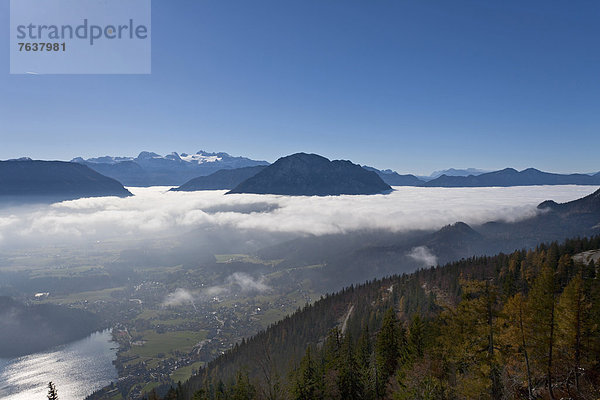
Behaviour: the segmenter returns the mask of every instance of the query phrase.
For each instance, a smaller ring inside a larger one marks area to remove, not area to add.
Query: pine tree
[[[235,383],[232,389],[231,398],[233,400],[251,400],[255,398],[256,394],[256,389],[251,383],[248,374],[241,371],[237,374]]]
[[[410,353],[412,357],[417,359],[423,357],[424,353],[425,345],[425,327],[423,321],[419,315],[420,314],[415,314],[412,320],[409,328],[409,332],[408,341]]]
[[[375,351],[380,380],[378,391],[377,389],[378,396],[384,395],[386,386],[389,379],[395,372],[400,360],[401,350],[401,346],[405,344],[405,337],[399,325],[399,321],[395,313],[393,308],[389,308],[384,315],[381,328],[376,337]]]
[[[51,380],[48,384],[48,394],[47,396],[48,400],[57,400],[59,399],[56,387],[52,381]]]
[[[306,351],[305,355],[302,359],[298,368],[294,375],[292,383],[291,392],[293,400],[315,400],[321,398],[320,393],[320,384],[317,369],[312,354],[311,347],[309,346]]]
[[[339,376],[338,385],[342,399],[355,400],[364,399],[365,393],[365,386],[360,374],[360,369],[355,357],[350,334],[347,334],[343,339],[340,352]]]
[[[365,392],[363,398],[369,400],[375,398],[376,379],[374,379],[374,362],[372,362],[373,357],[373,353],[371,339],[369,331],[368,324],[366,324],[360,336],[356,346],[356,360],[359,368],[360,378]]]

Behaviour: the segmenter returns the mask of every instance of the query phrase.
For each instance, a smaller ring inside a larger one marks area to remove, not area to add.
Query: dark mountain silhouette
[[[566,175],[543,172],[533,168],[526,169],[520,172],[512,168],[507,168],[502,170],[486,173],[480,175],[460,176],[453,176],[443,175],[424,184],[424,186],[433,187],[486,187],[497,186],[501,187],[516,186],[547,185],[566,185],[570,184],[583,185],[600,185],[600,176],[591,176],[584,174],[572,174]]]
[[[86,166],[74,163],[54,161],[14,160],[0,161],[0,200],[7,201],[13,200],[18,201],[30,199],[35,201],[75,199],[85,197],[117,196],[122,197],[131,196],[131,193],[127,190],[117,181],[92,170]]]
[[[549,210],[563,215],[582,214],[600,214],[600,188],[599,190],[583,198],[569,202],[560,204],[550,200],[542,203],[538,205],[538,209],[545,210]]]
[[[359,166],[348,161],[337,160],[331,161],[324,157],[315,154],[297,153],[280,159],[254,176],[241,183],[228,193],[241,193],[319,196],[336,195],[361,195],[381,193],[392,189],[374,172],[368,171]]]
[[[401,175],[394,171],[390,170],[379,170],[375,168],[367,166],[363,166],[364,169],[375,172],[384,182],[391,186],[423,186],[426,182],[413,175],[409,174]]]
[[[83,310],[48,304],[30,305],[25,305],[10,298],[0,296],[0,351],[0,357],[5,358],[20,356],[48,349],[54,346],[80,339],[101,328],[101,321],[96,315]]]
[[[460,259],[466,255],[480,254],[482,245],[485,243],[485,238],[478,232],[468,225],[462,222],[458,222],[444,227],[438,231],[425,238],[424,244],[431,250],[433,254],[440,255],[444,261]]]
[[[232,169],[224,169],[207,176],[203,176],[195,178],[189,181],[177,188],[171,189],[173,191],[188,191],[211,190],[218,190],[233,189],[242,182],[263,170],[267,166],[256,166],[252,167],[248,167]]]
[[[206,176],[223,169],[234,169],[269,164],[265,161],[258,161],[243,157],[235,157],[223,152],[213,153],[200,151],[195,154],[175,153],[164,156],[151,152],[143,151],[136,157],[114,157],[108,156],[86,159],[79,157],[72,160],[72,162],[83,164],[105,175],[116,179],[128,186],[179,186],[192,179],[201,176]]]

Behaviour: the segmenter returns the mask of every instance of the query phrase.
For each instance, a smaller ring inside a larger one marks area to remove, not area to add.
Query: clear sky
[[[163,154],[172,152],[219,151],[271,161],[293,152],[304,151],[409,173],[425,173],[449,167],[476,167],[485,169],[534,167],[557,172],[600,171],[600,1],[366,0],[154,0],[152,6],[152,74],[147,76],[103,75],[9,75],[9,0],[0,0],[0,31],[7,35],[0,43],[0,159],[28,156],[41,159],[70,159],[76,156],[135,155],[144,149]]]

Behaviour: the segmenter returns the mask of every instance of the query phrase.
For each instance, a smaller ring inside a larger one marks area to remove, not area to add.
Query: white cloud
[[[535,215],[537,204],[546,199],[562,202],[577,199],[593,192],[598,188],[587,186],[535,186],[504,188],[428,188],[398,187],[390,195],[311,197],[295,197],[264,195],[224,195],[225,191],[179,192],[168,192],[166,188],[132,188],[135,197],[123,198],[89,198],[30,208],[0,209],[0,243],[9,244],[46,241],[65,242],[72,240],[133,239],[148,238],[185,232],[197,228],[213,227],[254,230],[265,232],[309,234],[317,235],[346,232],[361,229],[388,229],[394,231],[405,231],[413,229],[435,229],[459,221],[475,224],[497,219],[513,221]]]
[[[409,257],[418,262],[422,264],[426,267],[435,266],[438,264],[437,257],[428,247],[424,246],[420,246],[412,249],[407,255]]]
[[[248,274],[237,272],[228,277],[227,282],[230,285],[236,286],[243,292],[262,292],[266,291],[270,289],[270,287],[264,283],[264,279],[263,278],[256,280]]]
[[[178,306],[190,304],[194,305],[194,296],[188,291],[184,289],[178,288],[173,293],[169,294],[163,303],[164,306]]]
[[[209,300],[216,296],[228,295],[239,292],[246,293],[262,293],[271,289],[265,282],[265,278],[261,276],[260,278],[256,279],[246,273],[236,272],[226,278],[224,284],[207,287],[194,291],[179,288],[165,298],[162,304],[164,306],[181,306],[190,304],[196,309],[195,302]]]

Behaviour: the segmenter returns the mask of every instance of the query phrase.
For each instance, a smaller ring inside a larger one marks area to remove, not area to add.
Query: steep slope
[[[549,173],[544,172],[531,168],[519,172],[512,168],[507,168],[502,170],[486,173],[480,175],[460,176],[453,176],[443,175],[426,183],[425,186],[432,187],[487,187],[496,186],[500,187],[517,186],[548,185],[567,185],[571,184],[582,185],[600,185],[600,176],[591,176],[584,174],[572,174],[568,175]]]
[[[280,159],[257,174],[241,183],[228,193],[241,193],[291,195],[299,196],[356,195],[376,194],[392,189],[374,172],[368,171],[359,166],[348,161],[337,160],[331,161],[319,155],[302,153],[298,153]]]
[[[256,166],[252,167],[248,167],[232,169],[224,169],[207,176],[200,176],[189,181],[177,188],[171,189],[173,191],[189,191],[212,190],[219,190],[232,189],[250,177],[254,176],[265,168],[267,166]]]
[[[261,393],[276,393],[279,399],[383,398],[480,398],[493,391],[506,393],[507,398],[529,399],[527,387],[540,398],[549,398],[549,387],[559,399],[567,394],[573,398],[595,398],[600,381],[595,350],[600,343],[600,335],[595,329],[577,331],[585,336],[586,346],[568,339],[573,332],[565,326],[578,330],[579,323],[597,323],[600,319],[600,288],[594,266],[570,262],[576,254],[600,248],[600,236],[568,240],[563,243],[539,244],[534,250],[465,259],[439,267],[420,270],[409,275],[396,275],[347,288],[307,306],[233,348],[213,361],[181,387],[171,392],[172,398],[230,399],[245,388],[250,394],[243,398],[259,399]],[[546,342],[540,341],[550,333],[557,340],[550,345],[557,354],[564,354],[552,362],[552,376],[547,371]],[[528,332],[531,365],[526,366],[519,348],[522,339],[518,332]],[[574,286],[583,292],[582,304],[572,302]],[[560,320],[548,326],[540,315],[551,313]],[[572,317],[575,306],[587,315],[583,321]],[[490,365],[506,372],[501,376],[488,373]],[[490,343],[494,343],[495,358],[488,358]],[[569,377],[575,372],[582,377],[579,384]],[[472,234],[464,225],[454,226],[463,233]],[[580,358],[573,362],[572,351],[579,351]],[[530,372],[535,379],[526,379]],[[353,394],[342,394],[351,389]]]
[[[5,200],[9,199],[24,200],[28,198],[40,200],[44,198],[53,199],[71,199],[87,197],[117,196],[122,197],[131,196],[131,193],[127,190],[117,181],[102,175],[83,165],[74,163],[55,161],[14,160],[9,161],[0,161],[0,199]]]

